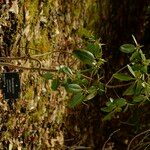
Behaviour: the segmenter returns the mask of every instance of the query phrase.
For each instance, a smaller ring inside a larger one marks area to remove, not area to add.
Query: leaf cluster
[[[115,98],[110,98],[105,107],[100,110],[106,113],[104,120],[109,120],[114,117],[116,113],[120,112],[129,106],[146,103],[150,100],[150,80],[148,72],[148,68],[150,64],[150,59],[147,59],[141,49],[141,46],[135,41],[135,45],[131,44],[124,44],[120,47],[120,51],[129,55],[130,62],[125,66],[112,75],[112,77],[108,83],[104,83],[103,79],[104,75],[104,71],[103,64],[107,62],[102,58],[102,44],[92,36],[88,32],[87,41],[84,47],[79,49],[75,49],[72,54],[75,58],[83,64],[83,67],[77,70],[74,70],[69,67],[64,65],[60,65],[57,69],[58,70],[55,75],[48,72],[42,76],[47,80],[51,79],[51,90],[58,90],[59,86],[63,86],[67,92],[72,94],[72,98],[68,105],[71,109],[82,103],[86,103],[97,95],[101,95],[106,94],[107,96],[107,88],[113,88],[108,85],[114,78],[118,80],[121,84],[127,83],[127,87],[123,93],[121,97]],[[63,74],[63,76],[60,77],[60,74]],[[112,87],[114,88],[118,86],[117,85]],[[128,95],[131,98],[127,98]],[[126,71],[122,71],[126,69]],[[133,37],[134,40],[136,39]]]

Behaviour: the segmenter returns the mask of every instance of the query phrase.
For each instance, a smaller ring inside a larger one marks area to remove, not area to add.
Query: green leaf
[[[150,59],[145,59],[147,60],[143,61],[143,64],[147,66],[149,66],[150,64]]]
[[[142,88],[143,90],[142,81],[140,80],[138,80],[136,86],[134,94],[137,95],[141,94]]]
[[[122,110],[122,108],[120,107],[116,107],[115,110],[115,112],[121,112]]]
[[[102,49],[100,44],[96,43],[89,43],[87,46],[87,50],[89,51],[97,57],[98,55],[100,58],[102,50]]]
[[[96,63],[95,57],[94,56],[91,52],[84,50],[75,50],[74,49],[73,54],[84,63],[90,65],[95,65]]]
[[[142,66],[140,70],[141,70],[142,73],[147,73],[147,66]]]
[[[49,72],[46,73],[41,76],[47,80],[49,80],[53,78],[53,74]]]
[[[137,69],[136,67],[137,70],[134,71],[136,78],[141,78],[142,74],[140,70],[141,68],[141,67]],[[138,71],[138,69],[139,69],[139,70]]]
[[[108,106],[108,107],[115,104],[113,104],[114,100],[115,99],[109,98],[113,101],[110,101],[106,102],[106,106]]]
[[[83,78],[82,80],[82,84],[85,86],[88,86],[89,82],[87,79]]]
[[[116,73],[112,75],[114,76],[113,77],[121,81],[129,81],[135,79],[130,76],[125,74],[120,73]]]
[[[69,67],[62,65],[61,64],[60,68],[64,73],[70,76],[74,75],[73,74],[72,71]]]
[[[84,37],[88,39],[91,39],[93,42],[94,38],[94,37],[90,31],[85,28],[80,28],[78,31],[78,33],[79,35]]]
[[[55,89],[56,91],[60,83],[58,78],[57,78],[53,80],[52,79],[51,85],[51,89],[55,91]]]
[[[147,98],[143,95],[138,95],[140,96],[136,96],[133,98],[133,102],[141,102],[146,100]]]
[[[79,93],[75,94],[69,104],[69,107],[72,108],[80,104],[85,98],[86,97],[82,94],[84,93]]]
[[[140,60],[140,53],[137,51],[136,51],[131,55],[130,60],[131,61],[136,60]]]
[[[93,98],[97,95],[97,90],[96,86],[91,86],[88,90],[89,95],[86,97],[85,101],[89,100]]]
[[[127,88],[125,92],[124,91],[123,95],[133,95],[135,90],[135,84],[133,84],[128,88]]]
[[[103,95],[105,91],[105,87],[103,83],[100,82],[98,85],[98,93],[99,95]]]
[[[109,105],[111,106],[106,106],[108,107],[101,108],[101,111],[106,112],[108,112],[106,113],[110,112],[114,110],[116,106],[114,105]]]
[[[77,84],[69,84],[67,87],[67,89],[71,92],[78,93],[76,92],[81,92],[82,90],[82,88]]]
[[[135,51],[136,49],[136,47],[132,44],[125,44],[121,46],[120,49],[122,52],[127,53],[131,53]]]
[[[110,113],[105,116],[104,117],[102,120],[103,121],[107,121],[112,119],[113,115],[114,114]]]
[[[117,107],[122,107],[126,105],[127,104],[126,99],[122,98],[119,98],[114,101],[114,102]]]
[[[88,89],[88,93],[92,93],[96,91],[97,91],[97,87],[96,86],[92,86]]]
[[[146,60],[145,53],[144,55],[141,49],[140,48],[140,51],[139,51],[143,62],[144,61]]]
[[[127,65],[128,68],[131,74],[135,77],[135,74],[131,66],[129,65]]]
[[[92,93],[87,96],[85,100],[86,101],[93,99],[97,94],[97,91],[96,91]]]

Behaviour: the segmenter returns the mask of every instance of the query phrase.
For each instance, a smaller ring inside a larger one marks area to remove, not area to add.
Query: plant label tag
[[[6,100],[16,99],[19,98],[20,88],[20,82],[19,73],[15,72],[5,72],[7,73],[2,73],[2,88],[3,98]]]

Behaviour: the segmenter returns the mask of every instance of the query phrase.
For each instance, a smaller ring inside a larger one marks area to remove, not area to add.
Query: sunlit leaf
[[[120,49],[122,52],[127,53],[131,53],[135,51],[136,49],[137,48],[133,45],[131,44],[125,44],[121,46]]]

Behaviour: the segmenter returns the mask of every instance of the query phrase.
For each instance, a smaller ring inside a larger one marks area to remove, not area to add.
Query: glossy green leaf
[[[67,88],[70,92],[74,92],[75,93],[83,91],[82,90],[82,88],[77,84],[69,84]]]
[[[75,50],[74,49],[73,54],[84,63],[90,65],[95,65],[96,63],[95,57],[94,56],[91,52],[84,50]]]
[[[113,77],[121,81],[129,81],[135,79],[130,76],[125,74],[120,73],[116,73],[112,75],[114,76]]]
[[[136,49],[136,47],[132,44],[125,44],[121,46],[120,49],[122,52],[127,53],[131,53],[135,51]]]
[[[84,93],[79,93],[75,94],[69,104],[69,107],[72,108],[80,104],[85,98],[86,97],[82,94]]]
[[[49,72],[45,73],[41,76],[47,80],[49,80],[53,78],[53,74]]]
[[[55,91],[55,89],[56,91],[60,83],[58,78],[57,78],[53,80],[52,79],[51,85],[51,89]]]

